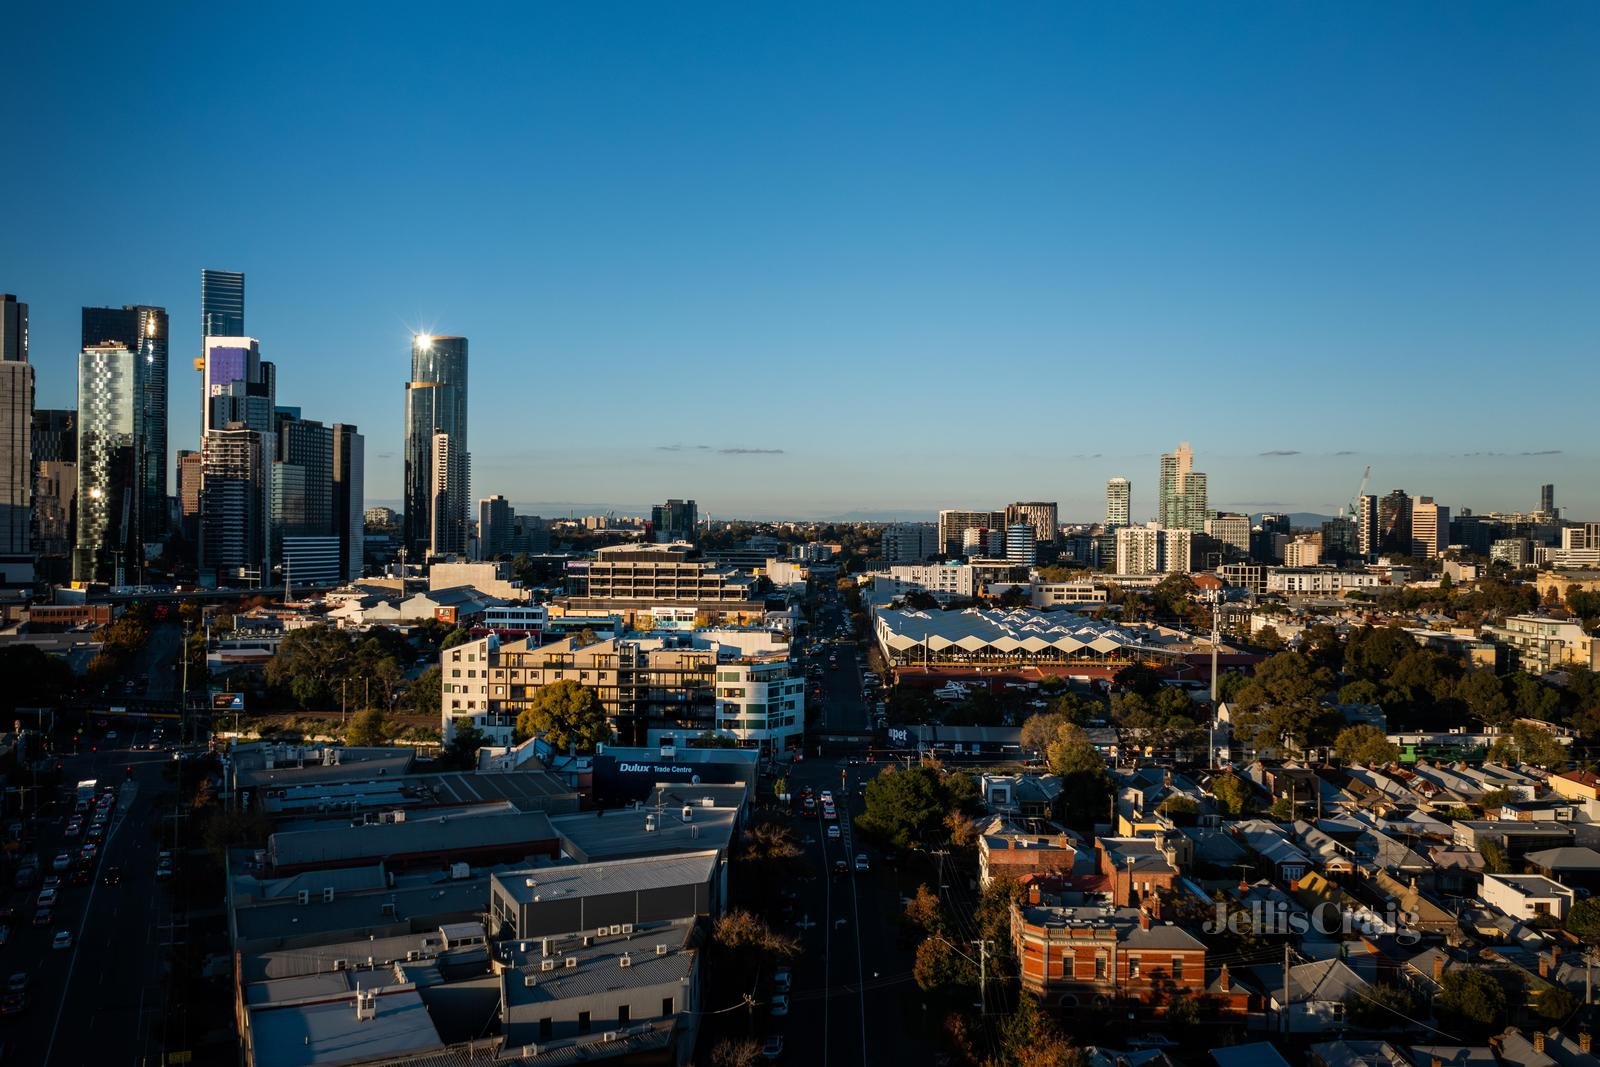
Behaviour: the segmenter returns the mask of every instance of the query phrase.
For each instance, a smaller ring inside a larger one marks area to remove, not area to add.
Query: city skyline
[[[1513,14],[1476,4],[1442,35],[1431,15],[1370,5],[1317,14],[1266,7],[1244,14],[1027,9],[1003,21],[977,11],[914,19],[890,7],[841,23],[822,12],[791,13],[777,37],[757,13],[728,9],[692,32],[665,13],[643,13],[629,30],[534,12],[513,21],[547,58],[522,84],[502,90],[490,63],[450,62],[398,76],[381,58],[409,45],[407,20],[333,20],[312,40],[261,14],[219,12],[213,30],[288,65],[283,79],[214,81],[188,22],[172,13],[76,24],[48,9],[20,12],[13,28],[36,42],[0,75],[19,107],[12,135],[32,165],[0,180],[26,211],[0,237],[0,289],[31,305],[39,407],[70,407],[80,308],[143,303],[170,309],[174,352],[200,351],[194,272],[210,265],[250,277],[248,329],[282,368],[281,395],[320,399],[306,415],[363,427],[372,502],[402,497],[402,423],[393,394],[413,332],[470,335],[481,399],[474,406],[474,498],[500,492],[513,501],[700,499],[709,514],[788,515],[919,512],[1011,499],[1059,499],[1064,517],[1097,515],[1108,476],[1133,480],[1135,518],[1153,516],[1154,458],[1180,438],[1193,441],[1217,509],[1337,512],[1370,462],[1377,481],[1478,510],[1534,508],[1538,484],[1556,482],[1568,514],[1600,514],[1585,402],[1593,383],[1597,224],[1583,182],[1600,153],[1582,126],[1598,95],[1574,41],[1592,39],[1600,13],[1574,7]],[[117,107],[140,122],[104,123],[102,98],[51,56],[106,40],[160,63],[168,78],[126,88]],[[1085,363],[1125,371],[1109,402],[1068,406],[1081,388],[1035,388]],[[199,440],[192,376],[180,369],[170,384],[172,451]],[[974,419],[969,384],[992,363],[1017,387],[987,385],[996,432],[949,434]],[[172,165],[198,127],[252,167]],[[473,27],[436,26],[439,55],[488,59]],[[608,434],[596,441],[589,411],[551,398],[578,395],[605,381]],[[411,151],[452,155],[450,171],[399,172],[381,162]],[[660,416],[690,409],[714,381],[720,404],[711,423]],[[138,259],[78,255],[89,236],[141,249]],[[128,175],[97,166],[106,152],[130,160]],[[1515,367],[1562,369],[1562,387]],[[1354,86],[1341,107],[1324,99],[1333,83]]]

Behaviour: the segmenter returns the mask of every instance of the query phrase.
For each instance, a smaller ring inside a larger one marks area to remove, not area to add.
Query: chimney
[[[1139,916],[1139,925],[1141,930],[1148,931],[1151,927],[1151,921],[1150,914],[1146,911],[1141,910]]]
[[[1552,945],[1550,952],[1550,966],[1552,971],[1556,970],[1559,964],[1561,948],[1557,945]]]
[[[1431,1057],[1430,1063],[1430,1067],[1444,1067],[1441,1057],[1435,1055]]]
[[[1042,896],[1040,886],[1036,883],[1028,886],[1028,899],[1030,904],[1036,906],[1041,903]]]
[[[1533,1033],[1533,1046],[1535,1051],[1541,1053],[1545,1052],[1546,1038],[1546,1033],[1542,1030],[1535,1030]]]
[[[1538,960],[1538,972],[1541,979],[1547,979],[1550,974],[1550,958],[1541,955]]]
[[[1586,1029],[1581,1029],[1578,1035],[1578,1042],[1580,1050],[1583,1054],[1587,1055],[1591,1053],[1591,1048],[1592,1040],[1590,1032]]]
[[[1433,981],[1437,984],[1442,984],[1446,960],[1442,951],[1433,959]]]
[[[1228,965],[1224,963],[1221,968],[1218,981],[1220,991],[1228,994],[1231,990],[1231,978]]]

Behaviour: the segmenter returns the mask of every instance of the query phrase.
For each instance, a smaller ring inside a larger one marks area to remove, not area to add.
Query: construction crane
[[[1361,498],[1365,493],[1371,475],[1371,465],[1366,465],[1363,476],[1357,492],[1348,505],[1349,516],[1355,519],[1359,514],[1359,503]],[[1340,519],[1345,517],[1345,509],[1341,507]]]

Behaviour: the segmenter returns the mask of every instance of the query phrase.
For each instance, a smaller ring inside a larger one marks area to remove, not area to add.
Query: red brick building
[[[1149,913],[1132,909],[1073,908],[1028,904],[1011,908],[1011,929],[1014,951],[1020,963],[1022,987],[1066,1008],[1130,1000],[1162,1010],[1176,996],[1202,997],[1207,987],[1205,945],[1179,926],[1151,919]]]

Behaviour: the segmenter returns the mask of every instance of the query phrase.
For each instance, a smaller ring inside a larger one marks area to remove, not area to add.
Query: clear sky
[[[7,161],[0,169],[0,287],[30,303],[41,406],[72,406],[80,305],[149,302],[172,312],[173,449],[196,445],[199,269],[246,271],[248,329],[279,368],[279,401],[367,432],[369,500],[397,499],[409,331],[422,328],[471,338],[473,489],[551,510],[695,496],[713,515],[823,515],[1061,500],[1063,517],[1097,516],[1108,475],[1132,478],[1136,516],[1153,513],[1156,453],[1189,439],[1218,506],[1333,512],[1372,463],[1376,490],[1398,487],[1478,510],[1532,508],[1545,480],[1571,514],[1600,519],[1596,401],[1600,377],[1600,6],[1588,0],[1546,3],[648,4],[49,4],[33,0],[7,9],[0,86]]]

